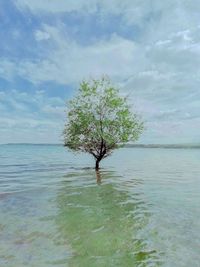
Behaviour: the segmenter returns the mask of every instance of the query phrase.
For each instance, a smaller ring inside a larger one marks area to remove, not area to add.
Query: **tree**
[[[143,123],[139,118],[137,114],[131,112],[126,97],[121,96],[118,89],[112,85],[108,77],[103,77],[98,80],[83,81],[81,82],[79,91],[77,96],[69,102],[67,117],[67,121],[63,133],[65,146],[74,151],[79,151],[89,153],[95,158],[96,164],[96,170],[98,170],[100,161],[110,155],[114,149],[118,148],[126,143],[130,141],[134,141],[138,139],[143,130]]]

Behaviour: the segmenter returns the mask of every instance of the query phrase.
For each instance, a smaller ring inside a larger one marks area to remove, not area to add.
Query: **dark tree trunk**
[[[99,164],[100,160],[97,159],[96,162],[95,168],[98,172],[99,168]]]

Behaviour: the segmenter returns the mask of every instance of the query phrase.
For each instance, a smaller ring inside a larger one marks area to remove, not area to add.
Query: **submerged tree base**
[[[101,162],[97,160],[95,166],[95,170],[98,171],[100,167],[99,166],[99,162]]]
[[[99,184],[101,184],[101,174],[99,170],[96,170],[96,178],[97,184],[101,185]]]

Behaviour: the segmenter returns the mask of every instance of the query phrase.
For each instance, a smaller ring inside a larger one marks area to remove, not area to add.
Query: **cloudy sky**
[[[73,97],[81,79],[93,76],[97,77],[103,74],[108,74],[124,93],[128,94],[134,109],[140,113],[145,121],[146,129],[140,140],[141,143],[199,143],[200,139],[200,6],[199,0],[86,0],[0,0],[0,131],[0,143],[17,142],[52,143],[61,142],[61,137],[65,116],[64,112],[66,100]]]

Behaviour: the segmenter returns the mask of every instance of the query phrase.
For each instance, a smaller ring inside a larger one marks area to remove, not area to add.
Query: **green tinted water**
[[[199,212],[200,195],[199,190],[200,186],[198,157],[200,156],[200,151],[196,150],[123,149],[119,151],[111,158],[104,162],[102,170],[96,174],[94,170],[88,167],[94,163],[86,156],[74,156],[58,146],[1,146],[0,151],[1,163],[0,174],[0,266],[4,267],[47,266],[91,267],[110,266],[135,266],[139,267],[164,266],[199,266],[200,225]]]

